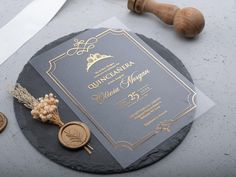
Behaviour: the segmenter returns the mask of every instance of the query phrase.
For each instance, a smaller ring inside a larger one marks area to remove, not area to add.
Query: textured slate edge
[[[37,140],[32,134],[30,130],[26,128],[21,126],[21,121],[19,113],[21,112],[25,112],[25,108],[21,105],[15,100],[14,103],[14,107],[18,123],[26,137],[33,146],[40,152],[50,159],[60,164],[70,168],[76,170],[92,173],[106,174],[127,172],[139,169],[145,167],[154,163],[160,160],[174,150],[183,140],[191,128],[191,123],[182,129],[177,133],[161,144],[127,168],[123,169],[116,163],[109,163],[104,165],[94,163],[92,164],[78,164],[78,162],[66,162],[59,160],[57,156],[52,152],[48,151],[45,147],[38,145]],[[156,51],[174,67],[187,78],[192,82],[193,82],[189,73],[181,61],[167,49],[153,39],[146,38],[145,36],[139,34],[139,37],[145,41],[148,45]],[[37,52],[34,56],[38,55],[45,51],[46,51],[55,46],[73,37],[79,33],[74,33],[67,36],[61,38],[47,45]],[[17,82],[24,83],[24,79],[25,75],[24,73],[30,72],[28,63],[24,68],[21,74],[20,74]]]

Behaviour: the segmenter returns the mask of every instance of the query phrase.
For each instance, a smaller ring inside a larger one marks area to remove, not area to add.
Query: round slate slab
[[[21,104],[14,100],[14,109],[17,120],[22,131],[30,143],[40,152],[53,161],[57,163],[72,169],[92,173],[106,174],[127,172],[142,168],[152,164],[160,160],[174,150],[183,140],[191,128],[191,124],[187,125],[174,135],[148,153],[124,170],[113,157],[96,138],[92,133],[91,138],[90,145],[95,148],[92,155],[88,155],[84,150],[79,150],[75,151],[64,148],[58,141],[57,136],[59,130],[58,127],[50,124],[44,124],[38,121],[33,120],[31,116],[30,111]],[[38,98],[50,92],[54,92],[50,86],[46,82],[28,62],[19,76],[17,82],[28,89],[31,94]],[[178,58],[156,41],[139,34],[137,35],[142,39],[153,49],[157,52],[167,61],[181,73],[192,82],[191,76],[183,64]],[[64,122],[68,122],[78,120],[76,116],[58,95],[57,96],[60,101],[59,112]],[[82,32],[77,32],[61,38],[47,45],[35,54],[35,56],[40,54],[48,50],[73,37]]]

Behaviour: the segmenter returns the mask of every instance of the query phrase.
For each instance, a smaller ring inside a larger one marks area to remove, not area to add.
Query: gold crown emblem
[[[88,61],[87,66],[87,73],[91,67],[97,62],[101,60],[113,57],[114,56],[108,55],[102,55],[98,53],[94,53],[96,54],[90,54],[90,55],[87,59],[87,63]]]

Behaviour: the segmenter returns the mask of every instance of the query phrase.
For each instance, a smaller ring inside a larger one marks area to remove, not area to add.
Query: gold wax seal
[[[7,125],[7,120],[6,116],[2,113],[0,111],[0,133],[4,130]]]
[[[28,91],[28,90],[23,87],[19,84],[17,84],[13,90],[11,92],[12,96],[16,98],[19,102],[24,104],[24,106],[30,109],[31,109],[31,114],[33,118],[42,122],[48,122],[57,125],[60,129],[58,134],[58,138],[61,144],[66,147],[70,149],[78,149],[83,147],[89,155],[90,154],[92,153],[93,147],[88,144],[88,143],[90,139],[90,131],[88,127],[84,123],[76,121],[71,122],[64,124],[61,119],[58,110],[58,105],[59,101],[54,94],[50,93],[51,94],[47,94],[43,97],[37,99],[32,96]]]
[[[68,148],[73,149],[75,149],[83,147],[87,144],[90,138],[90,131],[88,127],[83,123],[74,121],[75,122],[71,122],[67,123],[61,127],[59,132],[58,135],[59,140],[61,143],[63,145]]]

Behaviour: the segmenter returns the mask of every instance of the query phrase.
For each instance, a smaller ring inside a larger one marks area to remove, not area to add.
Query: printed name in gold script
[[[130,75],[129,76],[122,79],[120,83],[120,87],[123,89],[127,88],[131,85],[138,81],[141,82],[146,75],[150,73],[151,72],[147,69],[142,72],[137,74],[134,74],[137,72],[134,72]]]
[[[101,92],[98,94],[92,95],[92,99],[96,101],[97,103],[102,104],[103,102],[119,92],[120,92],[120,88],[118,86],[117,88],[113,88],[113,90],[109,91]]]

